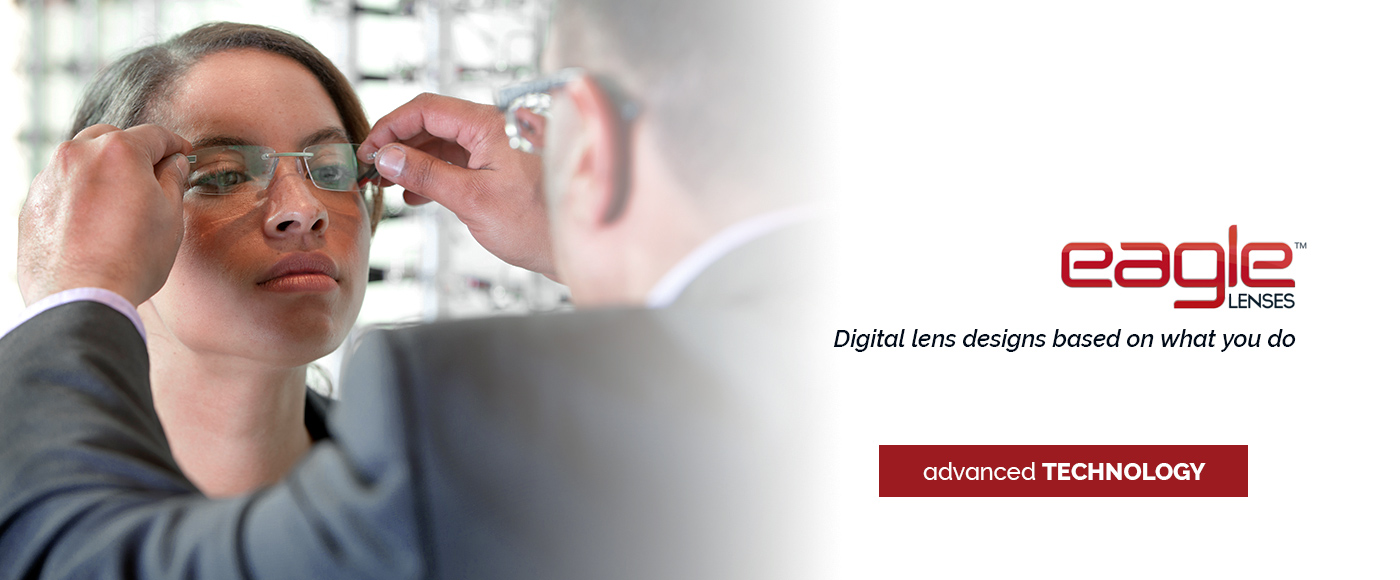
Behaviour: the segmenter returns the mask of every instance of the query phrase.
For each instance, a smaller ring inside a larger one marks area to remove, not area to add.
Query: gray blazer
[[[671,309],[629,309],[458,321],[369,334],[344,372],[344,397],[329,416],[333,441],[320,442],[282,483],[239,499],[204,498],[177,469],[151,403],[146,350],[134,327],[118,312],[96,302],[79,302],[45,311],[0,340],[0,578],[64,577],[327,578],[651,578],[799,576],[807,484],[814,474],[804,443],[810,440],[809,408],[821,372],[801,356],[826,334],[807,331],[808,316],[793,291],[813,282],[784,274],[785,265],[765,259],[800,237],[782,234],[748,246],[706,271]]]

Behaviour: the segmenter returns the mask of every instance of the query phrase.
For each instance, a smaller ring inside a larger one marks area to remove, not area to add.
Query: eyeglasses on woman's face
[[[187,156],[190,164],[187,192],[208,195],[232,195],[262,191],[267,188],[281,158],[288,157],[295,159],[300,173],[320,189],[345,192],[358,191],[372,175],[373,165],[362,169],[356,158],[357,145],[346,143],[312,145],[299,152],[278,152],[271,147],[246,145],[221,146],[200,149]]]

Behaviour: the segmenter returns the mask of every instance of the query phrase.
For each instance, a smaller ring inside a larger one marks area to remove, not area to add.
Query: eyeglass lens
[[[520,97],[511,102],[506,115],[506,124],[505,131],[510,140],[511,147],[525,152],[534,153],[541,151],[545,145],[545,127],[551,99],[549,93],[531,93]]]
[[[191,167],[187,191],[208,195],[233,195],[243,193],[254,193],[267,187],[281,157],[300,157],[304,166],[304,174],[319,188],[332,191],[358,191],[358,165],[355,154],[356,144],[337,143],[311,146],[299,153],[280,153],[268,147],[254,146],[224,146],[196,150],[191,157]]]

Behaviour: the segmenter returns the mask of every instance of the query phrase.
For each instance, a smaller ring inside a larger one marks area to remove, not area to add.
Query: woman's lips
[[[323,274],[311,273],[298,273],[280,276],[260,284],[261,288],[275,292],[329,292],[339,287],[335,279]]]
[[[277,292],[328,292],[338,288],[338,270],[333,260],[324,254],[316,253],[299,253],[289,255],[278,262],[264,274],[258,286],[266,290]]]

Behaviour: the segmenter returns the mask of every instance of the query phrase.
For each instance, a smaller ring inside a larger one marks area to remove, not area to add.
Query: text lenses
[[[333,191],[358,191],[358,166],[356,158],[357,145],[340,143],[310,146],[304,151],[313,155],[306,160],[308,175],[314,184],[321,189]]]
[[[193,151],[187,191],[207,195],[227,195],[256,192],[265,185],[275,165],[275,158],[269,155],[275,152],[270,148],[254,146],[226,146],[202,149]]]
[[[542,150],[545,144],[545,128],[551,98],[548,93],[529,93],[512,101],[506,113],[505,131],[509,139],[510,146],[515,149],[529,153],[536,153]]]

